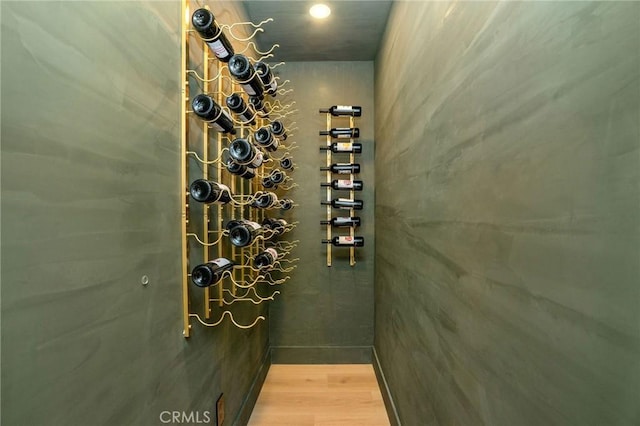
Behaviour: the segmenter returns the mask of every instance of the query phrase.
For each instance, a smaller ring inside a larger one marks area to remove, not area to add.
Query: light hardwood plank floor
[[[389,426],[389,422],[372,365],[361,364],[347,365],[284,365],[278,364],[271,366],[249,422],[250,426]]]

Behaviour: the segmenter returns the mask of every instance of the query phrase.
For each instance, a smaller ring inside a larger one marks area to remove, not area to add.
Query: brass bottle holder
[[[332,180],[332,173],[330,169],[332,163],[332,152],[329,148],[326,152],[326,167],[329,168],[326,172],[326,183],[331,184]],[[332,266],[332,244],[327,244],[327,258],[326,262],[328,267]],[[351,246],[349,250],[350,267],[356,265],[355,251],[355,247]],[[328,112],[326,112],[326,131],[329,132],[332,127],[332,115]],[[326,240],[332,240],[332,227],[329,223],[326,230]],[[331,204],[326,206],[327,221],[331,221],[332,215],[332,208]],[[326,187],[326,200],[332,200],[332,189],[330,185]],[[326,146],[330,147],[332,142],[332,138],[330,134],[326,134]],[[355,120],[353,116],[349,116],[349,127],[351,128],[355,127]],[[355,155],[352,151],[349,155],[349,161],[352,165],[355,161]],[[349,227],[349,235],[353,238],[355,234],[355,230],[354,227]],[[355,199],[355,190],[351,188],[350,193],[351,198]],[[354,210],[352,207],[349,211],[349,216],[354,216]],[[350,180],[356,179],[353,173],[350,173]],[[352,143],[356,140],[352,137],[348,140]]]
[[[279,99],[265,103],[270,112],[268,120],[255,113],[253,126],[236,118],[234,113],[227,108],[224,99],[232,93],[243,92],[238,83],[229,76],[228,66],[212,55],[209,48],[191,26],[191,12],[200,7],[194,0],[181,0],[181,188],[182,286],[183,310],[183,336],[190,337],[192,319],[207,327],[219,326],[226,317],[238,328],[249,329],[266,318],[258,314],[252,322],[245,324],[238,322],[231,311],[225,308],[238,303],[248,303],[256,305],[273,300],[281,292],[277,290],[266,296],[259,293],[257,284],[281,285],[289,279],[288,273],[294,270],[297,258],[291,257],[298,241],[271,241],[276,231],[262,230],[247,247],[239,248],[229,244],[225,248],[224,239],[229,233],[221,227],[224,220],[243,218],[258,222],[264,219],[264,209],[255,209],[247,207],[255,200],[254,194],[261,189],[257,183],[224,172],[223,158],[229,150],[223,146],[224,139],[228,143],[230,138],[219,132],[210,133],[210,122],[200,121],[202,137],[197,141],[190,140],[189,123],[191,93],[190,82],[198,86],[194,94],[208,93],[233,120],[237,136],[252,140],[251,133],[271,120],[283,119],[298,111],[292,108],[296,101],[285,103],[281,99],[293,91],[283,87],[290,82],[277,76]],[[202,215],[191,214],[189,207],[189,164],[191,160],[202,169],[202,178],[215,180],[228,185],[233,195],[227,206],[202,204]],[[273,57],[273,51],[280,46],[276,43],[266,52],[258,50],[253,39],[258,32],[264,32],[263,25],[274,20],[270,18],[257,24],[250,22],[239,22],[229,25],[221,24],[220,28],[234,41],[234,48],[239,44],[245,46],[237,53],[245,54],[253,63]],[[221,280],[197,294],[190,286],[190,264],[206,263],[213,257],[227,257],[235,263],[233,269],[224,273]],[[268,175],[277,166],[277,162],[296,148],[295,142],[284,145],[280,140],[279,157],[272,154],[256,171],[256,180]],[[278,250],[278,259],[270,268],[258,269],[251,266],[251,260],[268,246]],[[190,301],[196,297],[202,297],[204,313],[192,312]],[[202,247],[203,259],[190,259],[190,243]],[[278,192],[297,187],[288,173],[285,181],[278,185]],[[234,33],[234,28],[252,26],[252,34],[246,38]],[[194,58],[198,53],[195,48],[202,49],[202,69],[199,74]],[[284,227],[282,234],[286,234],[297,226],[295,222]],[[200,224],[203,232],[199,233],[193,228]],[[271,66],[272,70],[285,63],[281,62]],[[211,319],[216,314],[217,320]]]

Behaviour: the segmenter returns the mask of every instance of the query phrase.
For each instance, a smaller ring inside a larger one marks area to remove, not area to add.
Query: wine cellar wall
[[[296,147],[292,140],[294,127],[287,117],[294,112],[290,90],[274,70],[285,63],[270,65],[263,61],[271,57],[276,45],[266,52],[259,51],[251,40],[271,19],[259,23],[241,22],[227,24],[216,21],[215,11],[196,7],[185,0],[183,6],[181,158],[182,162],[181,198],[182,206],[182,279],[184,336],[189,337],[193,320],[208,327],[219,325],[226,318],[239,328],[250,328],[265,319],[264,304],[280,293],[275,288],[286,281],[296,262],[291,253],[297,244],[285,237],[296,225],[289,218],[295,202],[286,196],[287,191],[296,186],[291,176],[295,164],[290,152]],[[246,38],[237,34],[242,26],[254,32]]]

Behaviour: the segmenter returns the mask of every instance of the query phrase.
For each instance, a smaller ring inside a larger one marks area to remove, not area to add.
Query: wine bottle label
[[[353,200],[344,198],[339,198],[336,200],[339,209],[344,209],[349,210],[351,209],[353,204]]]
[[[335,136],[335,138],[351,138],[351,135],[350,134],[346,134],[340,133]]]
[[[340,245],[353,245],[354,243],[353,237],[349,236],[339,236],[341,237],[337,237],[337,243]]]
[[[354,187],[353,182],[352,180],[338,180],[337,183],[337,188],[342,189],[351,189]]]
[[[262,226],[258,223],[251,221],[245,220],[244,223],[248,227],[253,229],[254,230],[259,230],[261,227]]]
[[[210,263],[215,265],[219,268],[221,268],[232,264],[232,263],[229,259],[223,258],[216,258],[218,259],[211,260],[207,263]]]
[[[219,40],[212,41],[207,43],[217,57],[221,59],[230,56],[230,52],[226,49],[223,43],[218,39]]]
[[[273,258],[274,261],[277,260],[278,256],[278,254],[276,250],[272,248],[268,248],[264,251],[270,253]]]
[[[248,95],[253,96],[257,95],[256,91],[253,89],[251,85],[247,84],[243,84],[241,85]]]
[[[337,172],[337,174],[351,174],[351,169],[339,169]]]
[[[253,161],[249,164],[254,168],[255,168],[259,167],[262,164],[263,160],[263,156],[262,152],[258,151],[257,151]]]
[[[337,105],[334,109],[334,112],[345,113],[349,113],[353,112],[353,110],[352,106]]]
[[[351,152],[353,149],[353,144],[351,143],[337,143],[336,146],[336,152]]]
[[[350,217],[338,217],[334,218],[334,226],[342,226],[347,225],[352,223],[352,221]]]

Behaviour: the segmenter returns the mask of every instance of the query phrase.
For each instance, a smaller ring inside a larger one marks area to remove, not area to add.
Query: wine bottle
[[[275,219],[264,217],[262,224],[263,228],[272,230],[278,235],[283,233],[288,223],[283,219]]]
[[[356,174],[360,173],[360,164],[356,163],[353,164],[349,163],[335,163],[328,167],[321,167],[320,170],[323,171],[329,171],[329,169],[332,173],[341,174]]]
[[[332,180],[332,183],[321,183],[321,187],[330,187],[335,190],[348,190],[361,191],[363,188],[363,180]]]
[[[280,161],[280,165],[283,169],[288,170],[293,170],[293,162],[291,158],[287,157],[283,157]]]
[[[206,203],[206,204],[213,203],[228,204],[232,199],[230,189],[225,185],[216,182],[203,179],[196,179],[190,186],[190,194],[193,199],[199,202]]]
[[[324,205],[330,205],[334,208],[339,209],[348,209],[361,210],[363,207],[363,200],[358,200],[343,198],[338,198],[330,201],[322,201],[321,204]]]
[[[352,116],[357,117],[361,116],[362,109],[361,106],[350,106],[339,105],[335,106],[331,106],[330,108],[320,109],[320,113],[329,113],[334,116]]]
[[[237,138],[233,140],[229,146],[229,153],[233,160],[239,164],[248,166],[252,168],[257,168],[262,164],[264,160],[262,152],[259,150],[246,139],[242,138]]]
[[[241,54],[235,54],[230,59],[228,64],[229,72],[241,86],[246,93],[250,96],[255,96],[260,98],[264,98],[264,87],[259,77],[252,66],[249,59],[245,56]]]
[[[271,189],[276,187],[276,186],[272,180],[267,176],[262,179],[262,186],[266,189]]]
[[[249,99],[249,103],[258,114],[260,116],[263,118],[268,118],[269,116],[269,112],[268,108],[261,98],[256,96],[250,96]]]
[[[339,143],[335,142],[328,146],[324,146],[320,147],[320,151],[325,151],[330,150],[334,153],[362,153],[362,143]]]
[[[198,94],[192,101],[192,110],[196,115],[206,121],[211,122],[215,129],[221,132],[234,134],[236,133],[233,122],[231,118],[226,111],[225,111],[217,104],[213,98],[205,94]]]
[[[364,246],[364,238],[360,236],[353,236],[355,237],[347,236],[335,236],[331,240],[327,239],[323,239],[322,243],[328,244],[332,244],[333,246],[342,247],[360,247]]]
[[[260,232],[262,228],[260,224],[252,221],[246,220],[240,220],[233,226],[229,230],[229,235],[230,241],[234,246],[239,247],[244,247],[250,245],[255,238]]]
[[[319,131],[319,135],[329,135],[333,138],[358,138],[360,133],[359,128],[333,128],[328,131]]]
[[[276,185],[281,183],[285,180],[286,176],[282,171],[278,169],[273,169],[275,170],[272,170],[268,177]]]
[[[232,219],[228,221],[225,227],[226,230],[229,231],[233,228],[241,223],[243,219],[238,220],[236,219]]]
[[[279,203],[278,199],[276,194],[272,192],[258,191],[254,196],[254,200],[251,205],[254,207],[261,208],[265,209],[273,207]]]
[[[254,266],[259,269],[267,268],[273,266],[278,257],[277,251],[273,248],[268,248],[254,257]]]
[[[206,9],[200,8],[195,11],[192,16],[192,24],[200,36],[207,44],[217,58],[223,62],[229,62],[230,58],[234,55],[234,50],[231,44],[216,22],[213,13]]]
[[[287,136],[285,128],[281,121],[275,120],[277,121],[273,121],[270,125],[272,134],[276,136],[278,139],[283,140],[283,141],[287,139]]]
[[[253,111],[252,107],[245,103],[242,97],[239,93],[234,93],[226,98],[226,104],[228,108],[238,116],[244,124],[255,125],[255,117],[256,113]]]
[[[198,265],[192,270],[191,277],[193,283],[199,287],[208,287],[220,281],[225,271],[232,271],[234,265],[231,260],[224,258],[216,258],[218,259],[211,260],[203,264]]]
[[[258,75],[266,90],[266,93],[270,95],[275,97],[277,93],[278,85],[276,80],[270,68],[267,63],[261,62],[256,62],[254,67]]]
[[[289,199],[284,199],[280,201],[280,208],[283,210],[290,210],[292,207],[293,209],[293,201]]]
[[[229,158],[227,161],[226,166],[227,169],[231,174],[239,176],[245,179],[251,179],[255,177],[255,170],[252,168],[245,166],[247,165],[242,165],[233,161],[233,158]]]
[[[329,220],[325,220],[321,221],[321,224],[326,225],[330,225],[333,227],[352,227],[354,228],[360,226],[361,221],[360,217],[334,217]]]
[[[272,152],[277,150],[279,143],[277,138],[273,137],[270,128],[265,126],[258,129],[254,134],[254,138],[257,143],[265,149]]]

